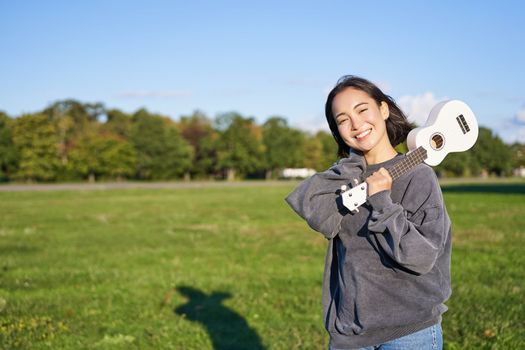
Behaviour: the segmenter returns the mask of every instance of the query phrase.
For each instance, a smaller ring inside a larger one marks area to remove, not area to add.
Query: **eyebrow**
[[[352,109],[355,109],[362,105],[367,104],[369,103],[366,102],[362,102],[360,103],[353,107],[355,108]],[[340,116],[346,114],[345,112],[340,112],[342,113],[339,113],[333,118],[336,119]]]

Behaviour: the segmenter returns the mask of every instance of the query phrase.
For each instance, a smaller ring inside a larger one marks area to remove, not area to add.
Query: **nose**
[[[363,124],[365,122],[357,115],[351,115],[350,118],[351,122],[351,126],[352,130],[359,130]]]

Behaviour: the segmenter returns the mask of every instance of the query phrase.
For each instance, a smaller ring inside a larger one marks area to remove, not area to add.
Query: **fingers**
[[[383,190],[387,190],[391,189],[392,183],[392,179],[390,175],[386,169],[381,168],[375,172],[365,180],[368,184],[369,188],[369,196],[375,193]]]
[[[383,168],[381,168],[375,173],[379,173],[380,174],[384,177],[390,182],[392,182],[392,179],[389,173],[386,169],[382,167]]]

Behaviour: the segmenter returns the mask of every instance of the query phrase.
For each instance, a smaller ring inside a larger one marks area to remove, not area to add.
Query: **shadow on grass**
[[[259,336],[254,329],[250,327],[245,319],[238,313],[222,304],[223,300],[230,298],[232,294],[224,292],[214,292],[207,294],[195,288],[186,286],[178,286],[177,291],[188,299],[187,303],[178,307],[173,311],[177,314],[182,315],[188,320],[200,323],[205,327],[213,344],[214,350],[239,350],[244,349],[263,350],[264,347]]]
[[[465,184],[457,185],[451,184],[442,186],[442,193],[485,193],[518,194],[525,194],[525,184],[516,184],[511,183],[507,184]]]

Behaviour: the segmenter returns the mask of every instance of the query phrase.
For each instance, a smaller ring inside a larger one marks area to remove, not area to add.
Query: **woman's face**
[[[379,107],[374,99],[365,92],[355,88],[349,87],[338,93],[333,100],[332,105],[332,112],[338,128],[339,133],[345,143],[353,149],[361,151],[366,154],[371,151],[376,152],[391,146],[386,129],[386,120],[389,115],[388,105],[383,101]]]

